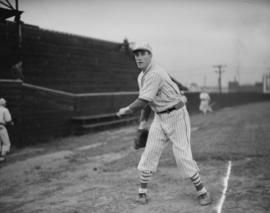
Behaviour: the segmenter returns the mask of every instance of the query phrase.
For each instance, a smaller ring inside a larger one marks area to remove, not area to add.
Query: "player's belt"
[[[4,126],[6,125],[4,123],[0,123],[0,127],[1,125]]]
[[[175,110],[177,110],[181,108],[185,105],[184,103],[180,101],[179,103],[178,103],[174,106],[163,111],[159,112],[156,113],[159,114],[169,113]]]

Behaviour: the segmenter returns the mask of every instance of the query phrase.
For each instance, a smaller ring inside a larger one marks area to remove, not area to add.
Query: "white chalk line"
[[[80,150],[81,151],[95,148],[104,144],[105,143],[94,143],[96,144],[92,144],[83,146],[77,148],[77,150]]]
[[[221,213],[222,209],[226,196],[226,194],[228,186],[229,179],[231,171],[232,162],[230,161],[229,160],[228,165],[227,172],[225,177],[223,179],[223,183],[224,187],[222,193],[222,195],[216,207],[215,208],[215,209],[217,213]]]

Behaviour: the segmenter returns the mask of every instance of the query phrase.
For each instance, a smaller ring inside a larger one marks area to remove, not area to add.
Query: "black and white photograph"
[[[270,0],[0,0],[0,213],[207,213],[270,213]]]

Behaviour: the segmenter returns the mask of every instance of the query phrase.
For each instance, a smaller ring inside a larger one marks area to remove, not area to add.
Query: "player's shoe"
[[[136,202],[140,204],[147,204],[150,200],[146,193],[139,193],[137,197]]]
[[[208,192],[205,193],[200,195],[199,194],[198,198],[200,205],[204,206],[208,205],[212,203],[212,199],[210,193]]]

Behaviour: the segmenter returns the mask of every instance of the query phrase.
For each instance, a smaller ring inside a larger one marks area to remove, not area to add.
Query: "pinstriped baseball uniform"
[[[140,73],[138,77],[139,91],[139,98],[149,101],[149,104],[153,111],[156,112],[151,126],[149,132],[148,141],[139,163],[138,168],[141,171],[149,171],[156,172],[161,154],[166,145],[170,142],[172,143],[173,151],[177,164],[183,178],[187,178],[192,176],[199,171],[198,167],[192,156],[190,141],[190,122],[188,113],[185,106],[181,107],[180,109],[174,110],[169,113],[165,113],[159,114],[159,113],[176,105],[181,99],[181,94],[176,84],[171,79],[165,70],[157,64],[151,63],[145,71]]]

